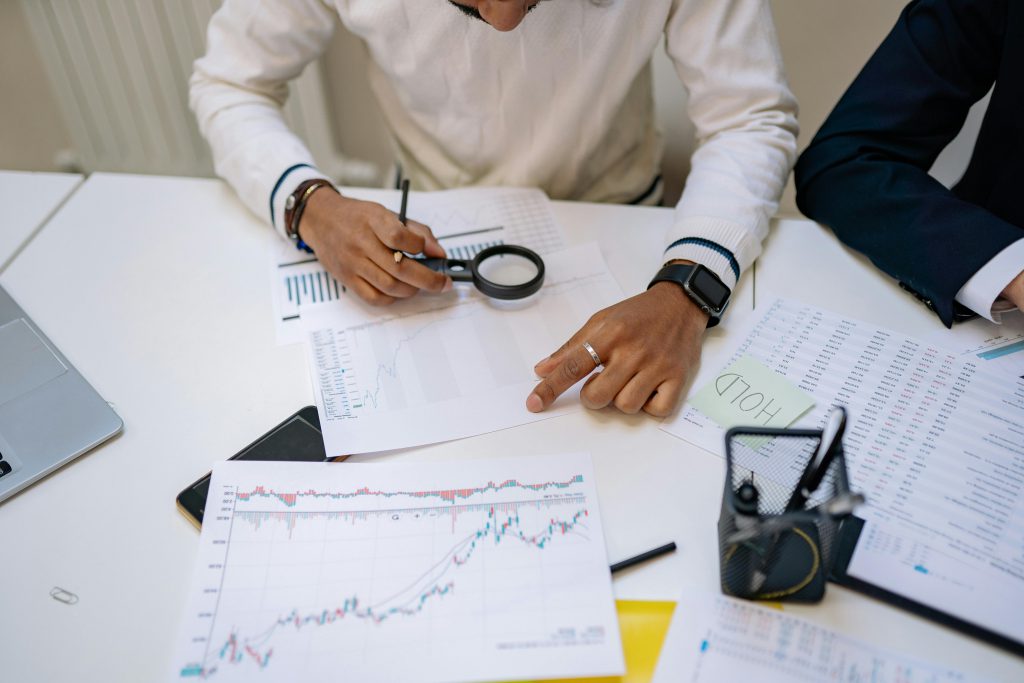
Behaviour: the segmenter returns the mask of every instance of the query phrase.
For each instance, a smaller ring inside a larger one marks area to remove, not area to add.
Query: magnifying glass
[[[537,253],[525,247],[514,245],[498,245],[483,249],[471,261],[452,259],[417,257],[413,259],[431,269],[449,277],[455,282],[470,282],[482,293],[491,298],[505,300],[515,300],[527,297],[537,292],[543,284],[545,273],[544,262]]]

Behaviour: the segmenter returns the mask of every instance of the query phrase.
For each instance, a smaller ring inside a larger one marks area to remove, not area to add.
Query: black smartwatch
[[[713,327],[719,323],[722,315],[730,300],[731,291],[714,272],[702,265],[670,264],[663,267],[649,284],[648,289],[659,282],[672,282],[680,286],[689,298],[695,302],[709,317],[707,328]]]

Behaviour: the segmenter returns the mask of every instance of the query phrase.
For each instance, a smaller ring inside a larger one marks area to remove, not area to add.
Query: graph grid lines
[[[436,658],[440,673],[413,672],[410,677],[378,673],[403,664],[393,656],[396,647],[411,652],[458,646],[484,648],[489,657],[523,659],[536,648],[565,647],[607,650],[615,612],[607,622],[587,585],[597,581],[611,595],[599,519],[594,508],[592,474],[581,467],[555,476],[480,477],[463,486],[407,486],[427,479],[422,468],[390,486],[371,478],[362,485],[337,486],[319,476],[305,479],[319,485],[292,485],[270,477],[232,478],[221,472],[295,466],[281,463],[228,463],[215,469],[204,527],[199,572],[186,651],[175,671],[175,679],[252,680],[293,680],[300,674],[311,680],[341,662],[355,662],[352,679],[448,681],[463,675],[446,668],[455,655]],[[442,622],[452,629],[450,638],[435,631]],[[480,608],[488,603],[499,607],[493,615]],[[572,626],[558,625],[558,619],[569,619]],[[465,679],[477,677],[470,665]],[[464,467],[450,462],[444,471]],[[559,608],[547,606],[554,596]]]

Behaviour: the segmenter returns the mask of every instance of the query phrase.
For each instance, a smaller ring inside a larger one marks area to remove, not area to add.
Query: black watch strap
[[[704,312],[709,316],[707,327],[711,328],[719,323],[731,297],[731,291],[714,272],[699,264],[668,264],[659,271],[649,284],[648,289],[660,282],[671,282],[681,287],[686,295]]]

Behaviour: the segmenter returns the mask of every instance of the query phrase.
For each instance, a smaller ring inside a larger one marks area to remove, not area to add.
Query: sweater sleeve
[[[211,146],[216,173],[232,186],[249,209],[267,220],[283,235],[282,217],[284,200],[304,179],[325,176],[315,168],[313,157],[302,141],[286,126],[281,109],[288,95],[288,82],[301,74],[302,70],[322,53],[334,30],[333,11],[320,0],[226,0],[209,23],[206,54],[195,62],[190,84],[190,104],[197,117],[200,130]]]
[[[676,219],[664,259],[687,259],[699,262],[716,272],[732,288],[742,272],[756,259],[796,156],[797,103],[786,82],[768,0],[679,0],[673,3],[666,27],[666,49],[688,94],[688,111],[696,129],[698,146],[691,160],[691,170],[676,210]]]
[[[961,199],[927,174],[936,157],[961,129],[971,105],[983,97],[996,79],[1007,16],[1007,0],[915,0],[904,9],[897,23],[836,106],[796,166],[797,204],[808,217],[830,226],[842,241],[867,255],[880,269],[895,277],[929,303],[947,326],[952,324],[955,295],[974,273],[1020,236],[1020,230],[981,207]]]

